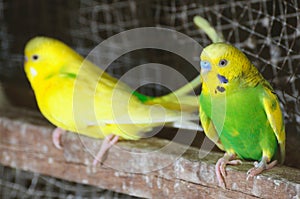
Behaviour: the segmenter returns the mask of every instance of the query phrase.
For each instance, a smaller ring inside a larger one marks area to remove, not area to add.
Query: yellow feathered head
[[[35,37],[28,42],[25,47],[25,71],[27,76],[31,83],[36,80],[45,79],[60,72],[63,68],[67,66],[70,60],[83,59],[79,55],[66,45],[58,40],[46,37]]]
[[[223,43],[214,43],[204,48],[200,56],[201,62],[201,74],[204,75],[209,72],[212,71],[226,77],[229,80],[239,76],[243,73],[248,71],[251,64],[249,60],[244,53],[235,47],[229,44]]]
[[[230,83],[242,80],[239,78],[243,78],[245,74],[252,72],[253,67],[256,69],[251,63],[244,53],[232,45],[221,42],[219,43],[214,43],[204,48],[202,52],[200,57],[201,61],[200,63],[201,69],[201,75],[204,83],[206,87],[211,87],[210,90],[215,92],[216,87],[222,94],[230,84]]]

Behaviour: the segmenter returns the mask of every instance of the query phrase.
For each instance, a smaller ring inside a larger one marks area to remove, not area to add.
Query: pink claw
[[[61,150],[62,149],[61,142],[61,137],[64,133],[65,135],[65,130],[62,129],[58,127],[53,131],[52,136],[52,141],[56,148]]]
[[[253,177],[261,173],[265,170],[271,169],[272,168],[277,164],[277,160],[275,160],[268,164],[267,161],[268,163],[267,159],[269,158],[263,157],[261,161],[258,163],[259,162],[254,162],[254,167],[249,170],[248,169],[247,175],[247,179],[248,181],[249,177]]]
[[[219,184],[221,187],[225,188],[225,183],[224,179],[226,176],[227,175],[226,170],[226,166],[227,164],[231,165],[235,165],[242,164],[242,162],[243,161],[234,159],[236,156],[232,154],[229,154],[225,153],[223,157],[218,160],[215,167],[215,170]]]
[[[102,144],[101,148],[97,155],[96,155],[94,160],[93,162],[93,166],[96,166],[98,162],[101,162],[104,154],[118,141],[119,137],[120,136],[114,135],[108,135],[104,140]]]

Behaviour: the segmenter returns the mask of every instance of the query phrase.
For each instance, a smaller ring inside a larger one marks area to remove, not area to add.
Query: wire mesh
[[[80,1],[80,29],[72,32],[77,42],[77,46],[84,48],[84,41],[88,40],[93,43],[98,44],[108,37],[125,30],[143,26],[153,26],[164,27],[174,29],[188,35],[198,41],[201,45],[205,46],[211,43],[205,34],[195,28],[192,20],[195,15],[199,15],[205,18],[220,32],[224,35],[225,40],[238,47],[249,57],[275,89],[284,108],[287,104],[289,108],[285,109],[285,117],[288,123],[293,123],[296,131],[300,132],[299,93],[299,75],[300,57],[299,53],[300,47],[300,16],[299,3],[296,1],[281,1],[267,0],[237,1],[233,0],[229,1],[178,1],[174,0],[164,1],[140,1],[126,0],[113,3],[107,1],[100,5],[95,1],[90,0],[88,1]],[[117,71],[128,70],[128,68],[141,64],[140,60],[130,57],[126,60],[122,60],[123,64],[116,64]]]
[[[296,158],[300,148],[300,109],[299,105],[300,99],[299,95],[300,79],[300,4],[298,0],[256,0],[244,1],[240,0],[218,1],[207,1],[149,0],[123,0],[119,1],[109,0],[98,1],[94,0],[78,0],[73,14],[68,25],[73,45],[78,52],[84,55],[88,54],[93,47],[105,39],[120,32],[137,27],[150,26],[164,27],[173,29],[188,35],[198,41],[201,45],[205,46],[211,43],[208,37],[194,26],[192,18],[196,15],[204,17],[220,32],[224,35],[225,40],[242,49],[272,85],[277,93],[284,111],[287,135],[287,151],[291,152],[287,159],[287,165],[299,168],[299,162]],[[0,191],[2,198],[94,198],[98,197],[109,198],[119,198],[125,196],[84,185],[72,183],[34,173],[20,171],[6,167],[0,165]],[[148,49],[126,54],[112,64],[108,71],[116,77],[120,76],[131,68],[138,65],[151,62],[160,62],[179,69],[184,62],[180,62],[177,57],[166,52],[160,52]],[[1,49],[9,49],[13,40],[18,40],[10,35],[3,13],[7,7],[8,2],[0,0],[0,15],[1,29],[0,33],[1,43]],[[9,61],[10,65],[22,62],[21,54],[13,53],[6,50],[1,53],[1,60],[8,58],[15,58],[13,62]],[[144,89],[145,94],[158,95],[166,92],[161,86],[152,85]],[[199,73],[193,69],[186,67],[180,70],[190,79]],[[5,77],[16,76],[2,66],[0,72],[6,73]],[[47,32],[53,31],[49,26]],[[21,72],[17,70],[17,75]],[[64,27],[58,24],[59,27]]]
[[[102,199],[107,198],[118,198],[131,199],[135,198],[135,197],[122,194],[102,189],[88,185],[79,184],[66,181],[47,176],[42,175],[37,173],[28,172],[3,166],[0,165],[0,194],[1,198],[5,199],[10,198],[59,198],[63,199],[82,198],[98,198]]]

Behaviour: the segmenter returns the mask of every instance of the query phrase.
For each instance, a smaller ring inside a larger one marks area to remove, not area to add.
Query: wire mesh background
[[[275,89],[280,99],[284,112],[287,135],[287,165],[299,168],[300,161],[296,158],[300,151],[300,109],[299,105],[300,69],[300,3],[296,0],[283,1],[279,0],[221,1],[207,1],[199,2],[195,0],[191,1],[163,0],[126,0],[116,1],[110,0],[102,1],[88,0],[43,2],[39,1],[8,1],[0,0],[0,17],[1,27],[0,36],[1,40],[0,67],[0,77],[5,91],[12,104],[36,108],[34,99],[21,67],[15,67],[22,65],[22,56],[23,44],[32,36],[39,34],[57,37],[70,44],[82,55],[87,55],[91,49],[105,39],[117,33],[137,27],[152,26],[164,27],[174,29],[188,35],[198,41],[201,45],[205,46],[211,43],[205,34],[197,29],[194,25],[192,19],[196,15],[200,15],[205,18],[220,32],[224,35],[225,40],[242,49],[272,85]],[[125,196],[106,191],[93,187],[71,183],[53,178],[0,166],[0,191],[2,198],[39,197],[55,198],[94,197],[125,197]],[[198,75],[197,71],[179,58],[167,52],[148,49],[126,54],[112,64],[108,71],[115,76],[119,77],[131,68],[145,63],[158,62],[174,67],[190,79]],[[29,101],[25,103],[14,101],[16,94],[12,95],[10,84],[16,85],[15,90],[25,84],[26,89],[22,89],[22,97]],[[165,88],[155,85],[150,85],[142,90],[145,94],[160,95],[166,92]],[[25,17],[21,24],[19,16],[12,14],[12,11],[26,17],[30,13],[34,13],[38,16],[32,16],[44,24],[27,22]],[[32,31],[23,32],[28,29]]]

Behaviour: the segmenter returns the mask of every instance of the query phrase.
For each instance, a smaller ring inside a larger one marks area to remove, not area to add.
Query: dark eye
[[[37,55],[33,55],[32,58],[34,61],[38,60],[39,56]]]
[[[219,66],[221,67],[225,67],[227,64],[228,63],[226,59],[222,59],[221,61],[220,59]]]

